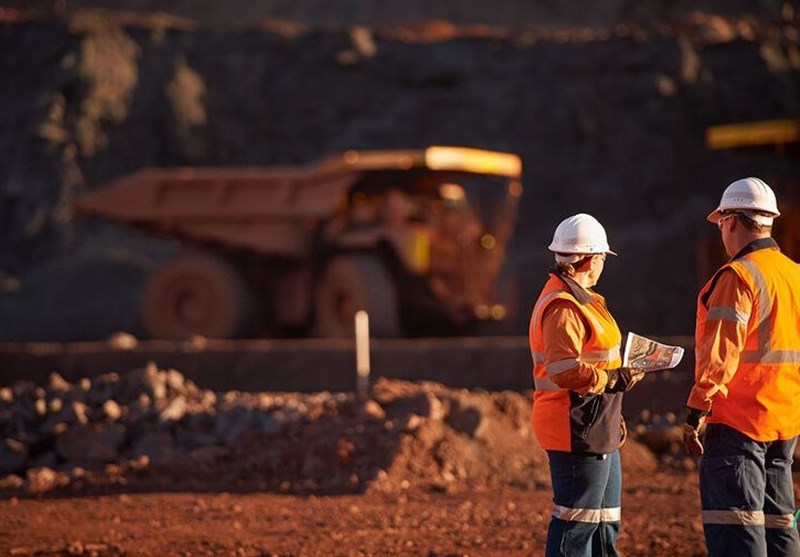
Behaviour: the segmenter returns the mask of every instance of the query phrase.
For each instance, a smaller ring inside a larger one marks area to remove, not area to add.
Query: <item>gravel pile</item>
[[[175,370],[161,370],[154,364],[123,374],[110,373],[71,384],[54,372],[45,386],[22,382],[0,389],[0,488],[38,494],[58,489],[78,491],[124,485],[129,489],[220,489],[254,488],[291,493],[334,493],[403,490],[415,485],[445,491],[464,487],[499,486],[539,487],[549,482],[545,456],[530,432],[530,398],[519,393],[454,390],[432,383],[409,383],[379,379],[373,386],[371,399],[362,402],[352,393],[248,393],[233,391],[218,393],[200,388]]]

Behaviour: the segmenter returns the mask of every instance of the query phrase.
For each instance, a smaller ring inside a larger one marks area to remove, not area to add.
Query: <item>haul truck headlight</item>
[[[503,319],[507,316],[507,311],[505,306],[501,304],[494,304],[490,306],[482,303],[475,308],[475,314],[478,319],[482,320],[486,320],[490,319],[498,321]]]
[[[505,318],[507,313],[506,307],[501,304],[496,304],[492,306],[490,311],[492,319],[499,321]]]
[[[475,309],[475,314],[478,319],[487,319],[490,314],[490,307],[484,304],[480,304]]]

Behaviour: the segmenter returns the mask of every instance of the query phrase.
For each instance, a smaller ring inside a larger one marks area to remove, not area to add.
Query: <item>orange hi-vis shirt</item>
[[[552,273],[533,308],[529,330],[529,336],[533,365],[533,375],[535,388],[532,421],[534,431],[540,444],[545,450],[607,454],[619,449],[622,393],[603,394],[608,376],[600,370],[619,367],[621,334],[616,322],[608,311],[603,297],[582,287],[568,278]]]
[[[700,292],[697,309],[695,383],[686,406],[712,412],[706,422],[725,424],[757,441],[785,440],[800,434],[800,266],[781,253],[773,238],[767,238],[753,241],[718,271]]]

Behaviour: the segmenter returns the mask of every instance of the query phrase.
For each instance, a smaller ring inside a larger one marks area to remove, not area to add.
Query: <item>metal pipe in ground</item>
[[[354,315],[355,325],[356,359],[357,387],[357,395],[362,400],[369,399],[370,363],[369,338],[369,319],[366,311],[360,310]]]

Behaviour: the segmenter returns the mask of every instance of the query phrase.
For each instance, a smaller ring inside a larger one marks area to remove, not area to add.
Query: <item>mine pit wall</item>
[[[562,218],[580,211],[594,214],[607,226],[612,246],[621,255],[608,265],[599,287],[623,329],[650,334],[687,334],[693,329],[694,301],[700,281],[697,258],[699,240],[717,233],[703,220],[728,182],[744,175],[758,175],[770,182],[781,196],[800,171],[770,149],[736,152],[710,152],[704,145],[705,128],[713,124],[799,116],[800,48],[796,19],[761,21],[697,15],[680,24],[647,28],[619,25],[612,30],[523,33],[455,28],[446,24],[392,32],[265,23],[246,28],[213,29],[157,17],[113,21],[106,17],[74,16],[69,22],[53,20],[0,22],[0,199],[0,270],[20,277],[40,263],[88,249],[137,249],[143,240],[113,228],[76,222],[71,206],[75,196],[145,166],[303,164],[330,152],[350,148],[402,148],[438,144],[468,145],[519,152],[524,160],[524,189],[513,262],[517,287],[513,334],[525,334],[529,309],[544,281],[552,230]]]

